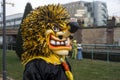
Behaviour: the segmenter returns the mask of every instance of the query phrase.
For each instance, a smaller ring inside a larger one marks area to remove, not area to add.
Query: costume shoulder
[[[29,62],[26,64],[23,76],[23,80],[68,80],[66,76],[65,75],[64,70],[61,65],[55,65],[48,63],[41,59],[37,59],[33,60]]]
[[[36,59],[34,60],[33,60],[26,64],[24,72],[23,80],[42,80],[46,77],[44,76],[48,76],[44,73],[50,73],[50,70],[48,64],[46,64],[46,62],[44,60],[40,59]]]

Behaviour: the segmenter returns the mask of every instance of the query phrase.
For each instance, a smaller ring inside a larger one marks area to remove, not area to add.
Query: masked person
[[[25,68],[23,76],[23,80],[74,80],[68,61],[67,62],[66,57],[71,49],[70,40],[69,35],[70,37],[70,34],[75,32],[78,29],[79,25],[75,22],[70,22],[69,17],[70,19],[70,17],[66,9],[62,6],[60,4],[56,5],[50,4],[52,5],[49,5],[41,6],[31,11],[28,12],[31,12],[27,14],[23,20],[20,27],[19,34],[21,35],[22,45],[22,49],[23,51],[20,56],[23,65],[25,65]]]

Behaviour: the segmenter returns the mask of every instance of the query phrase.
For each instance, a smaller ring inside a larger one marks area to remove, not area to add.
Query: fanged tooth
[[[65,41],[65,44],[68,45],[68,41]]]
[[[53,40],[52,40],[49,42],[53,45],[55,45],[55,41]]]
[[[61,42],[61,45],[64,45],[64,42]]]
[[[67,40],[65,42],[66,46],[70,44],[70,39],[68,37]]]
[[[60,41],[59,43],[57,40],[56,45],[60,45]]]

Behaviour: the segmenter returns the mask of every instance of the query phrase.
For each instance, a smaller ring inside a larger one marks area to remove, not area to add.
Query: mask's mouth
[[[55,35],[50,35],[49,45],[50,49],[55,50],[70,50],[71,49],[70,40],[69,38],[65,38],[59,39],[60,38],[53,36]]]

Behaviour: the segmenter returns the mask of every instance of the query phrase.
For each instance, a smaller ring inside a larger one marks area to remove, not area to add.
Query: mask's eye
[[[61,30],[59,28],[54,26],[53,29],[56,33],[57,32]]]

